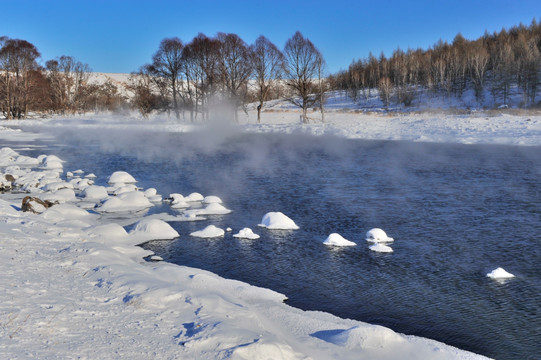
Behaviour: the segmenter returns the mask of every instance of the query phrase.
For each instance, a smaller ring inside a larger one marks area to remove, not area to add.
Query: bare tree
[[[194,103],[193,111],[195,111],[195,116],[200,111],[208,120],[210,108],[209,105],[216,93],[220,75],[219,70],[219,55],[220,45],[219,41],[200,33],[184,48],[183,54],[183,58],[186,63],[184,69],[188,84],[193,87],[193,91],[190,89]]]
[[[3,45],[0,49],[0,67],[3,71],[2,82],[2,110],[7,119],[18,118],[26,118],[28,114],[30,102],[30,94],[35,84],[34,83],[35,76],[32,76],[33,72],[38,71],[39,67],[37,60],[40,56],[40,54],[35,46],[25,40],[4,38],[2,40]]]
[[[218,33],[217,38],[220,44],[219,51],[220,68],[221,79],[224,89],[227,105],[233,108],[235,122],[238,122],[238,111],[239,106],[243,105],[247,96],[248,81],[252,73],[252,69],[250,59],[251,58],[248,46],[238,35],[232,34]]]
[[[312,106],[318,101],[319,97],[317,94],[318,88],[316,83],[318,75],[318,66],[322,61],[322,56],[319,51],[309,39],[303,37],[303,36],[298,30],[292,38],[288,39],[285,46],[284,51],[285,62],[284,63],[284,71],[286,79],[286,85],[290,87],[293,92],[293,96],[288,100],[302,109],[302,113],[301,118],[304,124],[308,122],[307,112],[308,108]]]
[[[129,83],[128,88],[132,93],[131,100],[132,106],[136,108],[140,112],[143,117],[147,118],[153,110],[158,110],[164,107],[166,102],[163,96],[160,96],[160,91],[155,91],[156,87],[155,79],[150,65],[143,65],[138,71],[131,74],[129,78]]]
[[[392,93],[393,86],[391,80],[387,77],[383,77],[381,78],[380,78],[378,86],[379,92],[380,97],[383,102],[385,107],[388,108],[389,104],[390,104],[390,100]]]
[[[256,40],[254,44],[250,46],[251,52],[251,61],[256,82],[256,98],[259,103],[257,107],[257,121],[260,122],[261,118],[261,111],[265,101],[267,101],[270,92],[272,88],[282,76],[282,68],[284,59],[282,54],[278,48],[264,36],[260,36]]]
[[[467,59],[468,67],[469,67],[474,88],[475,95],[477,100],[481,102],[483,98],[484,81],[485,75],[489,61],[489,54],[481,39],[477,41],[470,44],[470,48],[468,52]]]
[[[171,92],[173,101],[173,107],[177,119],[180,119],[180,112],[178,99],[180,76],[182,74],[183,64],[182,52],[184,47],[182,42],[179,38],[176,37],[172,38],[166,38],[162,40],[157,51],[153,56],[152,68],[156,76],[163,79],[169,83],[169,88]]]

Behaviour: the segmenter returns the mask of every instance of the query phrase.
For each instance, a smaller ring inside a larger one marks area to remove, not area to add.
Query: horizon
[[[219,32],[235,33],[250,45],[260,35],[264,35],[280,49],[297,30],[312,41],[325,57],[329,74],[347,69],[353,60],[366,58],[371,51],[376,57],[382,52],[389,57],[395,49],[427,49],[440,40],[451,42],[458,33],[470,40],[475,40],[487,32],[492,33],[521,24],[528,26],[532,20],[541,18],[541,3],[537,1],[477,1],[473,3],[462,0],[451,3],[424,0],[405,3],[400,1],[358,2],[343,0],[330,4],[321,0],[290,3],[282,0],[255,3],[244,0],[232,2],[207,1],[203,4],[182,1],[158,0],[150,4],[142,0],[130,1],[121,0],[110,3],[102,0],[73,2],[65,0],[48,2],[30,0],[23,3],[3,1],[2,7],[6,14],[24,12],[25,23],[20,24],[21,17],[14,16],[3,19],[1,36],[26,40],[35,45],[41,54],[40,64],[65,54],[89,65],[93,72],[108,73],[131,73],[150,61],[161,40],[170,37],[178,37],[187,44],[200,32],[213,37]]]

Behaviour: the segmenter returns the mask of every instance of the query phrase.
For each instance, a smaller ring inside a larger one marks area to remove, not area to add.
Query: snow
[[[269,212],[263,216],[261,222],[258,226],[266,228],[272,230],[296,230],[300,228],[294,223],[294,221],[281,212]]]
[[[124,171],[115,171],[108,179],[108,183],[111,184],[125,184],[136,183],[137,181],[128,173]]]
[[[144,210],[149,208],[153,206],[153,205],[145,196],[142,192],[135,191],[121,193],[120,195],[108,198],[101,203],[102,204],[97,205],[95,209],[100,212],[108,213],[121,212],[136,212]]]
[[[515,277],[514,275],[508,272],[502,268],[500,267],[499,267],[486,274],[487,277],[497,280],[498,279],[509,279]]]
[[[217,196],[205,196],[202,202],[205,204],[209,204],[216,203],[221,204],[222,202],[222,200]]]
[[[136,223],[133,230],[129,232],[130,237],[135,240],[139,242],[143,242],[152,240],[165,239],[172,239],[176,238],[180,236],[177,231],[172,228],[169,224],[164,221],[157,219],[150,219],[144,218]]]
[[[389,253],[393,252],[393,249],[390,247],[382,243],[378,242],[376,242],[376,243],[370,246],[369,247],[370,250],[376,252],[385,253]]]
[[[146,262],[144,258],[157,259],[154,254],[133,245],[145,239],[172,238],[173,233],[161,222],[143,218],[128,234],[122,226],[80,208],[82,201],[70,199],[37,215],[19,211],[20,200],[2,195],[0,199],[0,270],[2,274],[0,298],[0,353],[2,358],[69,358],[75,356],[82,358],[125,358],[284,359],[482,359],[485,358],[432,340],[400,334],[383,327],[347,319],[341,319],[327,313],[295,309],[283,303],[286,295],[233,280],[225,279],[203,270],[160,262]],[[262,112],[262,124],[255,124],[253,109],[246,118],[241,116],[238,130],[250,132],[304,133],[318,135],[336,135],[349,138],[492,144],[541,145],[541,116],[504,113],[490,114],[475,111],[467,116],[429,113],[359,113],[339,109],[340,99],[334,98],[335,108],[327,114],[325,123],[298,124],[298,112],[283,107],[274,112]],[[1,148],[0,165],[5,175],[8,167],[22,189],[41,195],[46,194],[43,187],[50,184],[51,193],[63,190],[52,184],[61,182],[62,161],[49,154],[34,159],[23,156],[8,148]],[[169,132],[189,131],[193,126],[156,118],[144,122],[118,117],[101,117],[98,121],[85,123],[85,117],[76,118],[34,119],[31,124],[38,129],[54,129],[66,126],[83,129],[130,129],[135,126],[144,131],[153,131],[158,123]],[[78,197],[86,201],[105,200],[95,209],[100,212],[132,212],[151,207],[150,192],[131,191],[106,198],[102,188],[93,188],[91,183],[71,182]],[[260,225],[269,229],[299,229],[297,225],[282,213],[275,212],[264,215]],[[0,127],[0,139],[32,141],[47,135]],[[136,181],[128,173],[109,177],[109,182],[116,188]],[[187,202],[205,202],[205,197],[198,193],[177,199],[177,203],[191,207]],[[224,235],[223,230],[210,225],[199,233]],[[5,126],[24,126],[28,121],[14,120]],[[25,168],[41,166],[41,171],[30,171]],[[181,234],[180,241],[196,241]],[[501,275],[498,269],[488,274]]]
[[[342,237],[340,234],[336,233],[332,233],[327,237],[325,241],[323,241],[323,244],[330,246],[337,246],[341,247],[346,246],[356,246],[356,243],[348,240]]]
[[[366,233],[366,240],[369,242],[373,242],[377,243],[380,242],[392,242],[395,240],[392,238],[387,236],[387,235],[382,229],[378,228],[373,228]]]
[[[81,196],[87,201],[100,201],[105,199],[109,196],[106,188],[103,186],[92,185],[87,187],[81,192]]]
[[[214,225],[208,225],[208,226],[201,230],[190,233],[190,236],[204,238],[206,238],[223,237],[225,233],[224,229],[219,228]]]
[[[202,194],[195,192],[192,193],[185,197],[185,201],[190,202],[195,202],[202,201],[204,200],[204,196]]]
[[[251,228],[242,228],[237,234],[233,234],[233,237],[240,238],[255,240],[255,239],[259,239],[261,237],[259,235],[254,233]],[[230,231],[232,230],[227,230]]]

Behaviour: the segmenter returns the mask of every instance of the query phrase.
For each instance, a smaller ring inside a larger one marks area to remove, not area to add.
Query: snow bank
[[[223,229],[219,228],[214,225],[210,225],[208,226],[202,230],[197,231],[190,233],[190,236],[196,237],[207,238],[220,237],[224,236],[225,232]]]
[[[257,225],[271,230],[296,230],[300,228],[294,223],[294,221],[281,212],[269,212],[263,216],[261,224]]]
[[[381,229],[377,228],[373,228],[366,233],[366,240],[369,242],[376,242],[374,243],[381,242],[392,242],[395,240],[392,238],[388,237],[386,233]]]
[[[238,233],[233,235],[233,237],[240,238],[251,239],[256,240],[254,239],[258,239],[261,237],[259,235],[254,233],[251,228],[242,228]]]
[[[325,241],[323,241],[323,244],[330,246],[354,246],[357,244],[342,237],[340,234],[336,233],[332,233],[327,237]]]

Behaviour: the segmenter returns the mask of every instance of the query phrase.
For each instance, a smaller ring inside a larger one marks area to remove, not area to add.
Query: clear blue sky
[[[325,57],[330,72],[346,69],[353,59],[366,58],[371,50],[377,57],[383,50],[388,57],[395,48],[427,48],[441,39],[451,41],[459,31],[468,39],[479,38],[487,29],[490,33],[521,23],[529,25],[534,17],[541,21],[541,0],[409,0],[405,1],[383,0],[313,0],[233,1],[221,0],[191,1],[175,0],[131,1],[119,0],[0,0],[0,35],[27,40],[35,45],[42,54],[42,62],[63,55],[70,55],[87,64],[96,72],[131,72],[148,62],[163,38],[176,36],[188,43],[199,31],[211,37],[218,32],[236,33],[248,43],[252,43],[259,35],[264,35],[281,48],[298,29],[319,48]]]

